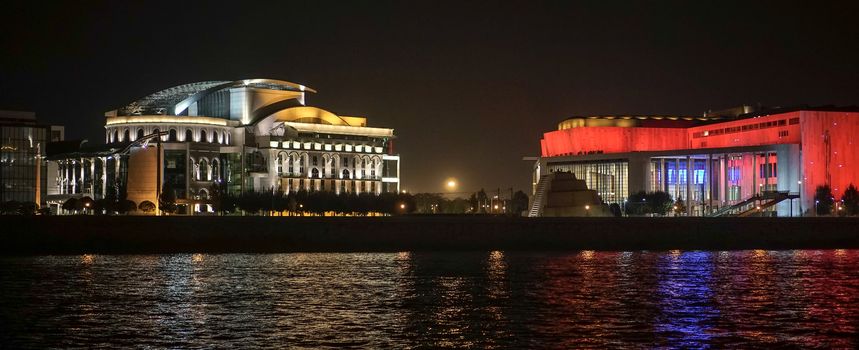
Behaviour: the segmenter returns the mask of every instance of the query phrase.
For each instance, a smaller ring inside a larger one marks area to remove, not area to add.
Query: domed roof
[[[159,91],[132,102],[117,111],[117,115],[123,116],[136,115],[179,115],[187,109],[193,103],[214,92],[235,87],[245,86],[264,89],[303,92],[317,92],[312,89],[299,84],[285,81],[269,79],[246,79],[233,81],[204,81],[180,85]]]

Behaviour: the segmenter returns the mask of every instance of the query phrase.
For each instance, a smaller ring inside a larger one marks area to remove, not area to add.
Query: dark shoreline
[[[654,250],[833,249],[859,248],[859,218],[522,218],[475,216],[418,216],[353,218],[297,217],[116,217],[75,216],[42,217],[0,216],[3,240],[0,254],[9,255],[101,253],[109,254],[194,253],[347,252],[448,251],[483,251],[498,250],[523,251],[609,250],[613,251]]]

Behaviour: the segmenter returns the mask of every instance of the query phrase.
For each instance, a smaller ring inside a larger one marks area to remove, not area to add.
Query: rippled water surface
[[[406,253],[340,254],[79,256],[0,257],[0,337],[2,348],[43,347],[113,347],[145,346],[178,348],[243,347],[329,347],[392,348],[429,347],[524,348],[624,347],[743,348],[790,346],[855,349],[859,344],[859,250],[830,250],[818,251],[667,252],[578,252],[567,254],[512,253]]]

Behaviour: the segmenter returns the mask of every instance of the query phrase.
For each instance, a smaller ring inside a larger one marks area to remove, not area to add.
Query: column
[[[757,173],[758,169],[757,164],[758,153],[756,152],[752,152],[752,194],[753,196],[758,192],[759,188],[757,184]]]
[[[693,202],[691,196],[692,192],[691,190],[692,182],[693,176],[692,178],[693,164],[691,156],[686,156],[686,193],[685,197],[686,205],[686,213],[689,217],[692,213],[692,207]]]
[[[707,162],[705,166],[706,182],[706,189],[707,187],[706,195],[708,203],[708,210],[712,210],[713,202],[713,183],[712,164],[713,160],[712,153],[707,153]]]

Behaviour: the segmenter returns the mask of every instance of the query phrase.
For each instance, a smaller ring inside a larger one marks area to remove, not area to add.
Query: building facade
[[[687,215],[763,215],[796,216],[810,213],[814,207],[814,191],[817,186],[830,185],[837,199],[850,183],[859,184],[859,152],[855,151],[854,141],[859,130],[859,111],[848,108],[804,108],[754,111],[748,106],[724,113],[710,113],[700,117],[682,116],[593,116],[569,118],[559,123],[558,130],[544,133],[541,142],[541,155],[534,164],[533,189],[536,198],[541,180],[555,172],[572,172],[598,194],[603,202],[626,207],[628,195],[641,191],[664,191],[686,202]],[[532,203],[532,213],[537,212],[543,203]]]
[[[47,169],[43,160],[46,150],[46,146],[49,142],[62,140],[64,136],[64,131],[63,127],[42,124],[38,122],[33,112],[11,111],[0,111],[0,202],[15,201],[19,202],[34,203],[40,205],[44,203],[47,185]]]
[[[399,155],[394,153],[393,142],[395,137],[393,129],[367,126],[367,118],[338,115],[324,109],[305,105],[307,95],[317,91],[299,84],[271,79],[249,79],[234,81],[209,81],[181,85],[160,91],[105,114],[105,146],[97,150],[59,154],[52,157],[59,164],[55,191],[60,195],[75,194],[104,197],[112,187],[121,187],[128,199],[137,203],[148,201],[156,203],[162,189],[174,191],[181,213],[210,212],[213,208],[207,203],[215,186],[233,195],[251,192],[274,191],[331,191],[337,193],[377,193],[399,191]],[[83,177],[83,183],[100,183],[100,186],[83,186],[82,191],[63,184],[79,182],[77,177]],[[84,165],[76,169],[76,162]]]

